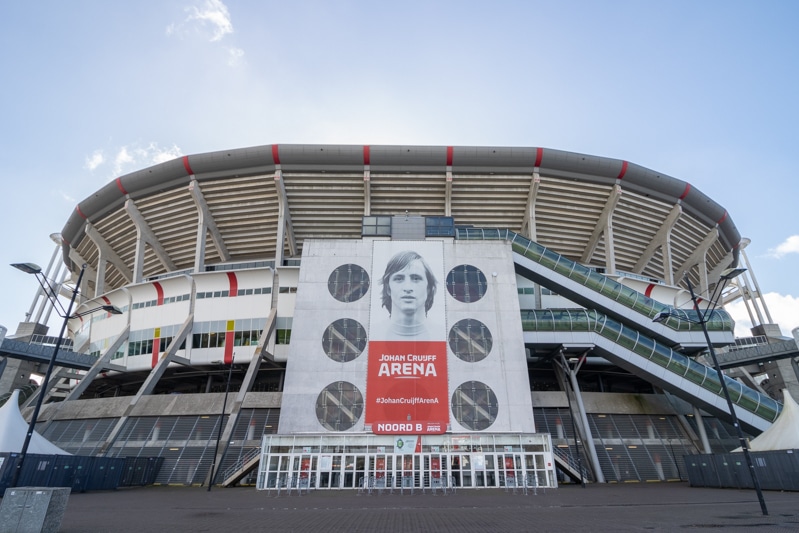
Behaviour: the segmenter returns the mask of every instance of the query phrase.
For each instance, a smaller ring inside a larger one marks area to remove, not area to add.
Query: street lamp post
[[[743,273],[747,269],[739,268],[724,270],[720,278],[720,287],[713,291],[713,295],[718,297],[711,297],[710,305],[703,314],[700,310],[698,300],[690,280],[686,273],[685,277],[693,305],[698,317],[696,321],[701,326],[714,367],[718,376],[722,392],[727,404],[730,415],[738,436],[759,502],[763,516],[768,514],[768,512],[757,474],[752,461],[747,441],[744,435],[734,408],[724,375],[719,363],[707,329],[707,321],[714,311],[725,286],[728,281]],[[655,321],[662,321],[669,316],[668,311],[655,316]]]
[[[214,483],[216,460],[222,434],[224,417],[226,410],[226,406],[232,374],[233,364],[231,360],[227,378],[222,410],[219,423],[219,427],[215,447],[214,454],[212,458],[212,462],[209,477],[209,481],[207,491],[210,492]],[[213,364],[223,364],[223,361],[214,361]]]
[[[19,263],[12,266],[26,273],[35,275],[40,284],[59,315],[63,318],[63,323],[44,376],[22,448],[10,487],[16,487],[20,476],[37,420],[55,363],[70,319],[85,315],[101,309],[116,314],[121,314],[120,310],[110,305],[105,305],[77,314],[73,315],[72,310],[77,297],[82,279],[86,268],[85,263],[81,268],[68,306],[65,311],[57,298],[57,293],[42,272],[40,267],[32,263]]]

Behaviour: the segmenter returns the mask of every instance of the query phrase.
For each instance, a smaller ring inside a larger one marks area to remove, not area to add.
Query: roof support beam
[[[69,253],[70,259],[78,265],[87,265],[80,289],[81,293],[78,297],[78,302],[82,303],[88,299],[85,295],[89,294],[88,285],[89,281],[92,277],[96,277],[97,273],[95,269],[91,267],[85,259],[74,249],[70,248]],[[66,277],[70,273],[68,269],[65,269],[62,280],[59,284],[59,293],[65,298],[71,298],[73,292],[63,284]]]
[[[176,267],[157,237],[137,208],[133,200],[128,198],[125,203],[125,210],[137,229],[137,239],[134,269],[134,283],[142,282],[143,276],[144,258],[145,244],[149,244],[156,256],[167,271],[175,271]]]
[[[110,363],[112,357],[128,338],[130,329],[128,325],[117,337],[102,356],[98,358],[92,366],[77,384],[61,402],[54,403],[48,419],[44,426],[39,430],[40,432],[50,424],[55,419],[57,414],[66,403],[73,400],[78,400],[99,373],[107,369],[125,371],[125,368],[115,364]]]
[[[110,262],[125,279],[130,284],[133,279],[133,273],[119,256],[105,240],[91,223],[87,221],[85,229],[87,237],[94,243],[98,250],[99,256],[95,292],[95,297],[105,292],[104,288],[106,263]]]
[[[527,203],[525,209],[525,217],[521,225],[521,234],[533,241],[537,240],[536,217],[536,213],[535,206],[540,185],[540,175],[537,166],[533,173],[528,192]]]
[[[249,364],[241,386],[232,403],[229,416],[220,440],[226,444],[222,450],[218,452],[214,464],[221,465],[223,459],[225,455],[234,429],[238,421],[246,395],[251,389],[255,381],[263,359],[267,357],[266,347],[269,343],[269,339],[273,334],[276,321],[276,315],[277,311],[274,307],[271,311],[255,351]],[[209,470],[209,478],[205,479],[210,485],[214,480],[210,479],[211,474]]]
[[[160,379],[168,367],[170,362],[177,362],[181,364],[185,364],[189,361],[184,358],[175,356],[178,349],[191,331],[193,326],[193,312],[187,318],[176,334],[159,361],[150,372],[144,382],[138,390],[136,395],[132,398],[103,444],[100,450],[100,455],[104,455],[113,443],[116,438],[140,400],[143,396],[151,394]]]
[[[222,262],[229,262],[231,257],[223,238],[209,209],[203,194],[195,177],[192,176],[188,189],[197,208],[198,214],[197,243],[196,241],[194,272],[203,272],[205,265],[205,256],[206,236],[207,232],[210,232],[212,240]]]
[[[446,171],[445,206],[445,216],[449,217],[453,215],[451,213],[452,187],[453,176],[452,171],[452,167],[448,166]]]
[[[612,217],[622,193],[620,185],[616,184],[613,187],[606,203],[598,218],[597,224],[590,237],[580,261],[581,263],[585,264],[589,263],[596,250],[602,235],[604,235],[605,239],[606,271],[609,274],[615,274],[615,255],[612,226]]]
[[[671,265],[671,252],[670,239],[672,230],[682,213],[682,208],[680,204],[675,204],[648,246],[643,252],[633,269],[633,273],[641,274],[653,257],[657,249],[661,248],[662,252],[664,281],[670,285],[674,284]]]
[[[709,287],[708,282],[708,275],[706,265],[706,253],[719,238],[719,232],[718,227],[714,227],[705,237],[701,243],[699,244],[691,255],[675,273],[674,279],[679,280],[694,266],[698,267],[699,278],[700,282],[698,291],[701,293],[707,292]]]
[[[284,234],[288,242],[289,252],[292,257],[296,257],[297,253],[297,246],[293,228],[287,195],[282,177],[282,170],[276,169],[274,177],[279,203],[279,213],[278,217],[279,235],[280,239],[277,244],[280,249],[281,265],[283,256]],[[282,232],[285,228],[285,234]]]
[[[364,171],[364,216],[370,216],[371,212],[371,177],[370,166],[366,164]]]

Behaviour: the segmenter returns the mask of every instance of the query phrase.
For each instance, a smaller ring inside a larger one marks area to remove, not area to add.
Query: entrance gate
[[[557,487],[548,434],[524,435],[538,439],[538,443],[519,443],[520,436],[512,435],[516,443],[488,446],[485,435],[480,435],[480,446],[464,445],[464,437],[459,437],[456,445],[421,445],[422,452],[404,453],[392,446],[371,442],[364,447],[357,439],[391,439],[384,436],[355,436],[347,439],[357,441],[350,445],[348,441],[331,448],[319,442],[325,437],[317,437],[315,443],[310,443],[308,437],[265,436],[258,480],[258,489],[371,489],[430,490],[458,488],[505,487]],[[292,445],[287,446],[280,441],[292,440]],[[509,440],[509,436],[503,434],[501,442]]]

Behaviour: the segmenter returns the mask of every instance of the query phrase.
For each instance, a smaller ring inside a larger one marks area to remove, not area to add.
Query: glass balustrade
[[[490,228],[466,228],[460,227],[456,229],[457,238],[463,240],[506,240],[510,242],[513,251],[561,275],[570,279],[603,296],[621,304],[651,320],[662,311],[671,315],[663,322],[667,327],[679,331],[701,331],[699,316],[695,310],[675,308],[656,301],[637,291],[553,251],[510,230]],[[729,314],[721,309],[716,309],[707,317],[706,326],[709,331],[733,331],[734,324]]]
[[[578,309],[547,309],[545,310],[522,310],[521,315],[522,327],[524,331],[539,331],[543,332],[560,331],[590,332],[595,333],[679,376],[719,396],[722,391],[717,372],[710,368],[643,335],[639,332],[620,323],[594,310]],[[724,378],[733,403],[769,421],[775,421],[782,404],[743,385],[737,381],[725,376]]]

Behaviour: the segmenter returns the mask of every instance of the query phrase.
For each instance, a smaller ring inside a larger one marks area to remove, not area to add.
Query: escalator
[[[522,312],[522,325],[526,344],[552,344],[560,341],[561,345],[565,336],[575,345],[590,346],[593,353],[645,380],[721,418],[728,418],[729,412],[716,371],[595,310],[587,309],[558,309],[554,310],[526,310]],[[750,432],[758,433],[769,427],[777,417],[781,409],[780,403],[724,375],[727,387],[740,423]]]
[[[688,350],[706,347],[706,343],[696,311],[676,308],[656,301],[643,294],[509,230],[500,229],[456,228],[458,240],[504,240],[510,242],[513,251],[516,270],[518,274],[547,288],[582,306],[598,310],[609,317],[645,333],[663,344]],[[705,323],[714,347],[734,344],[734,323],[727,312],[717,308]],[[664,311],[672,315],[662,323],[653,323],[653,318]]]
[[[568,344],[590,346],[593,353],[681,398],[721,418],[728,418],[729,412],[717,372],[677,350],[704,348],[707,344],[696,311],[679,309],[663,304],[546,248],[509,230],[469,228],[457,228],[457,239],[472,240],[505,240],[511,243],[517,273],[558,293],[587,309],[522,310],[522,324],[526,344],[552,346]],[[769,427],[782,409],[780,403],[728,377],[723,376],[742,427],[757,433]],[[706,323],[713,345],[728,345],[734,342],[733,321],[725,311],[717,309]],[[651,320],[661,312],[676,314],[663,323],[655,323]]]

